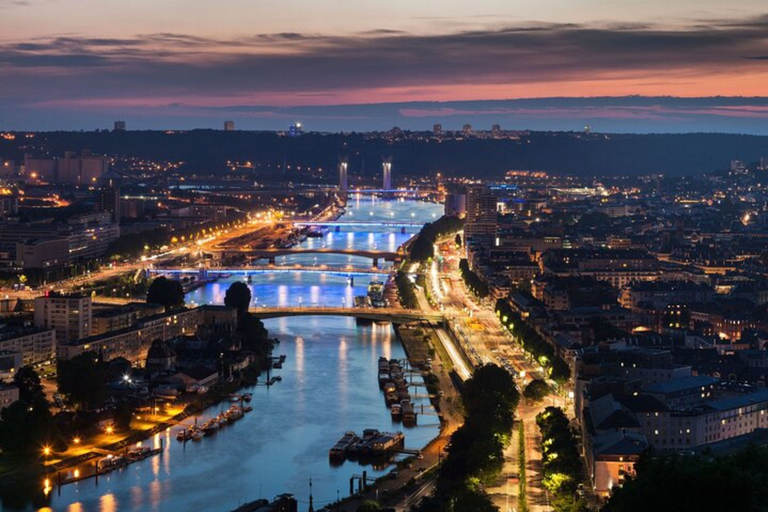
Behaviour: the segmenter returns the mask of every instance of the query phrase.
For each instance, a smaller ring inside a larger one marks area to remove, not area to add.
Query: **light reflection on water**
[[[306,502],[309,476],[313,478],[315,505],[335,500],[337,490],[345,497],[349,487],[349,477],[365,469],[374,477],[386,472],[348,461],[340,467],[329,466],[327,451],[345,431],[376,427],[382,430],[405,430],[407,447],[421,447],[438,433],[438,419],[434,416],[421,416],[417,428],[406,429],[392,422],[377,383],[377,357],[401,358],[405,355],[390,325],[358,326],[353,318],[333,317],[293,317],[264,321],[271,334],[281,340],[275,351],[288,357],[282,370],[275,371],[284,379],[273,387],[252,387],[254,410],[242,420],[197,443],[182,444],[175,440],[176,429],[156,435],[145,443],[157,446],[162,438],[165,452],[102,477],[64,486],[51,492],[47,504],[53,510],[112,512],[186,510],[230,510],[248,500],[289,492]],[[343,276],[294,273],[255,275],[250,286],[256,305],[296,306],[301,296],[303,305],[351,306],[355,295],[365,295],[368,277],[357,277],[352,287]],[[359,231],[328,233],[324,239],[309,239],[304,243],[323,243],[329,247],[380,248],[393,251],[411,235],[392,229],[374,233]],[[366,220],[399,218],[408,221],[412,210],[417,221],[429,222],[441,206],[422,203],[376,201],[373,207],[368,199],[359,199]],[[223,302],[225,291],[234,278],[206,285],[187,296],[198,304]],[[318,264],[370,266],[370,260],[342,255],[316,255]],[[45,510],[35,494],[35,503],[11,509],[3,499],[3,510]],[[309,263],[314,255],[286,256],[288,263]],[[217,414],[223,405],[210,408],[199,421]],[[429,402],[416,398],[416,405]],[[368,211],[382,212],[370,217]]]

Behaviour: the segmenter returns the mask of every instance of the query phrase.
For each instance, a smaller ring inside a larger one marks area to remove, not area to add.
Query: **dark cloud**
[[[421,90],[449,86],[470,88],[476,85],[513,85],[610,79],[645,80],[646,84],[663,83],[672,77],[693,83],[713,77],[738,79],[761,70],[768,52],[768,15],[723,23],[704,19],[685,29],[673,30],[647,24],[597,25],[520,23],[493,30],[475,30],[433,35],[419,35],[383,29],[345,36],[299,33],[252,34],[228,40],[173,33],[142,34],[131,38],[97,38],[66,36],[0,44],[0,107],[23,104],[31,108],[38,103],[76,106],[81,102],[100,102],[108,108],[129,99],[163,104],[178,103],[174,110],[206,108],[214,97],[219,102],[235,103],[242,97],[254,98],[254,103],[269,103],[258,99],[289,95],[299,98],[333,98],[349,91],[372,91],[371,103],[376,101],[374,90],[385,88]],[[623,98],[621,109],[633,102]],[[283,112],[270,107],[270,115]],[[640,105],[648,114],[650,106]],[[477,104],[467,111],[477,112]]]
[[[751,61],[765,60],[761,57],[768,50],[767,17],[760,17],[716,26],[674,31],[639,25],[610,25],[602,27],[561,24],[521,24],[497,30],[460,32],[440,35],[416,35],[384,30],[344,37],[294,33],[259,34],[227,40],[172,33],[149,34],[123,39],[60,37],[45,41],[17,42],[0,47],[0,63],[21,68],[60,66],[61,97],[77,97],[91,93],[67,88],[67,69],[73,67],[71,80],[80,83],[87,66],[95,67],[88,81],[124,84],[110,90],[117,98],[141,85],[148,96],[186,89],[189,95],[265,93],[280,91],[302,92],[381,87],[406,87],[455,83],[528,83],[554,80],[571,81],[609,73],[629,77],[644,73],[673,73],[684,67],[687,74],[737,73]],[[25,73],[10,81],[24,91]],[[744,56],[740,65],[734,56]],[[102,95],[108,90],[96,86]]]

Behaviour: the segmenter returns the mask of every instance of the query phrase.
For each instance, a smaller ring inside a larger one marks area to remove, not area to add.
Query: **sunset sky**
[[[316,130],[386,129],[396,124],[404,128],[426,128],[439,121],[449,130],[468,122],[483,127],[496,122],[507,128],[578,129],[586,124],[603,131],[728,131],[768,134],[768,43],[768,10],[765,1],[661,0],[461,0],[221,0],[213,3],[194,0],[0,0],[0,129],[88,129],[109,127],[115,119],[126,119],[129,129],[220,127],[224,119],[233,119],[241,129],[282,129],[295,119]]]

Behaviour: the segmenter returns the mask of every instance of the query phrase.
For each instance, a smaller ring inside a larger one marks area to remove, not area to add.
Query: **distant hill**
[[[359,134],[328,134],[310,133],[293,138],[270,132],[195,130],[186,132],[167,133],[159,131],[93,132],[41,132],[32,139],[19,137],[11,141],[0,138],[0,157],[22,160],[25,150],[38,154],[43,150],[56,157],[67,150],[89,149],[98,154],[134,156],[185,162],[185,168],[191,170],[221,169],[227,160],[281,164],[335,168],[339,155],[348,155],[351,175],[378,175],[382,156],[392,156],[394,175],[444,174],[494,178],[511,169],[543,170],[552,173],[586,176],[597,175],[635,175],[657,173],[672,175],[704,173],[727,168],[731,159],[753,162],[768,155],[768,136],[725,134],[589,134],[566,132],[530,132],[515,140],[476,139],[436,141],[410,133],[395,141]]]

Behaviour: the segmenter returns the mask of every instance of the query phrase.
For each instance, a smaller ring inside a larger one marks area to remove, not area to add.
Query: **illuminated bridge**
[[[278,307],[276,308],[251,308],[250,312],[255,316],[262,319],[298,316],[345,316],[377,321],[389,321],[397,323],[403,323],[423,320],[440,322],[444,320],[444,314],[397,308],[387,308],[323,307]]]
[[[319,266],[285,265],[283,266],[246,266],[222,268],[176,267],[147,269],[147,273],[151,275],[169,275],[173,276],[190,275],[196,275],[200,279],[205,279],[227,275],[240,275],[244,276],[260,274],[281,273],[297,273],[323,274],[347,277],[354,277],[370,275],[388,275],[388,272],[372,268],[368,269],[362,268]]]
[[[406,228],[422,228],[424,223],[389,221],[295,221],[292,225],[299,227],[333,227],[340,232],[340,228],[345,226],[350,227],[371,227],[400,228],[404,234]]]
[[[343,249],[325,248],[321,247],[319,248],[277,248],[255,249],[220,249],[221,257],[223,258],[229,255],[242,254],[253,259],[267,259],[271,265],[275,265],[277,257],[301,254],[337,254],[369,258],[373,260],[373,267],[378,267],[379,260],[395,262],[400,261],[403,257],[399,252],[357,249]]]

